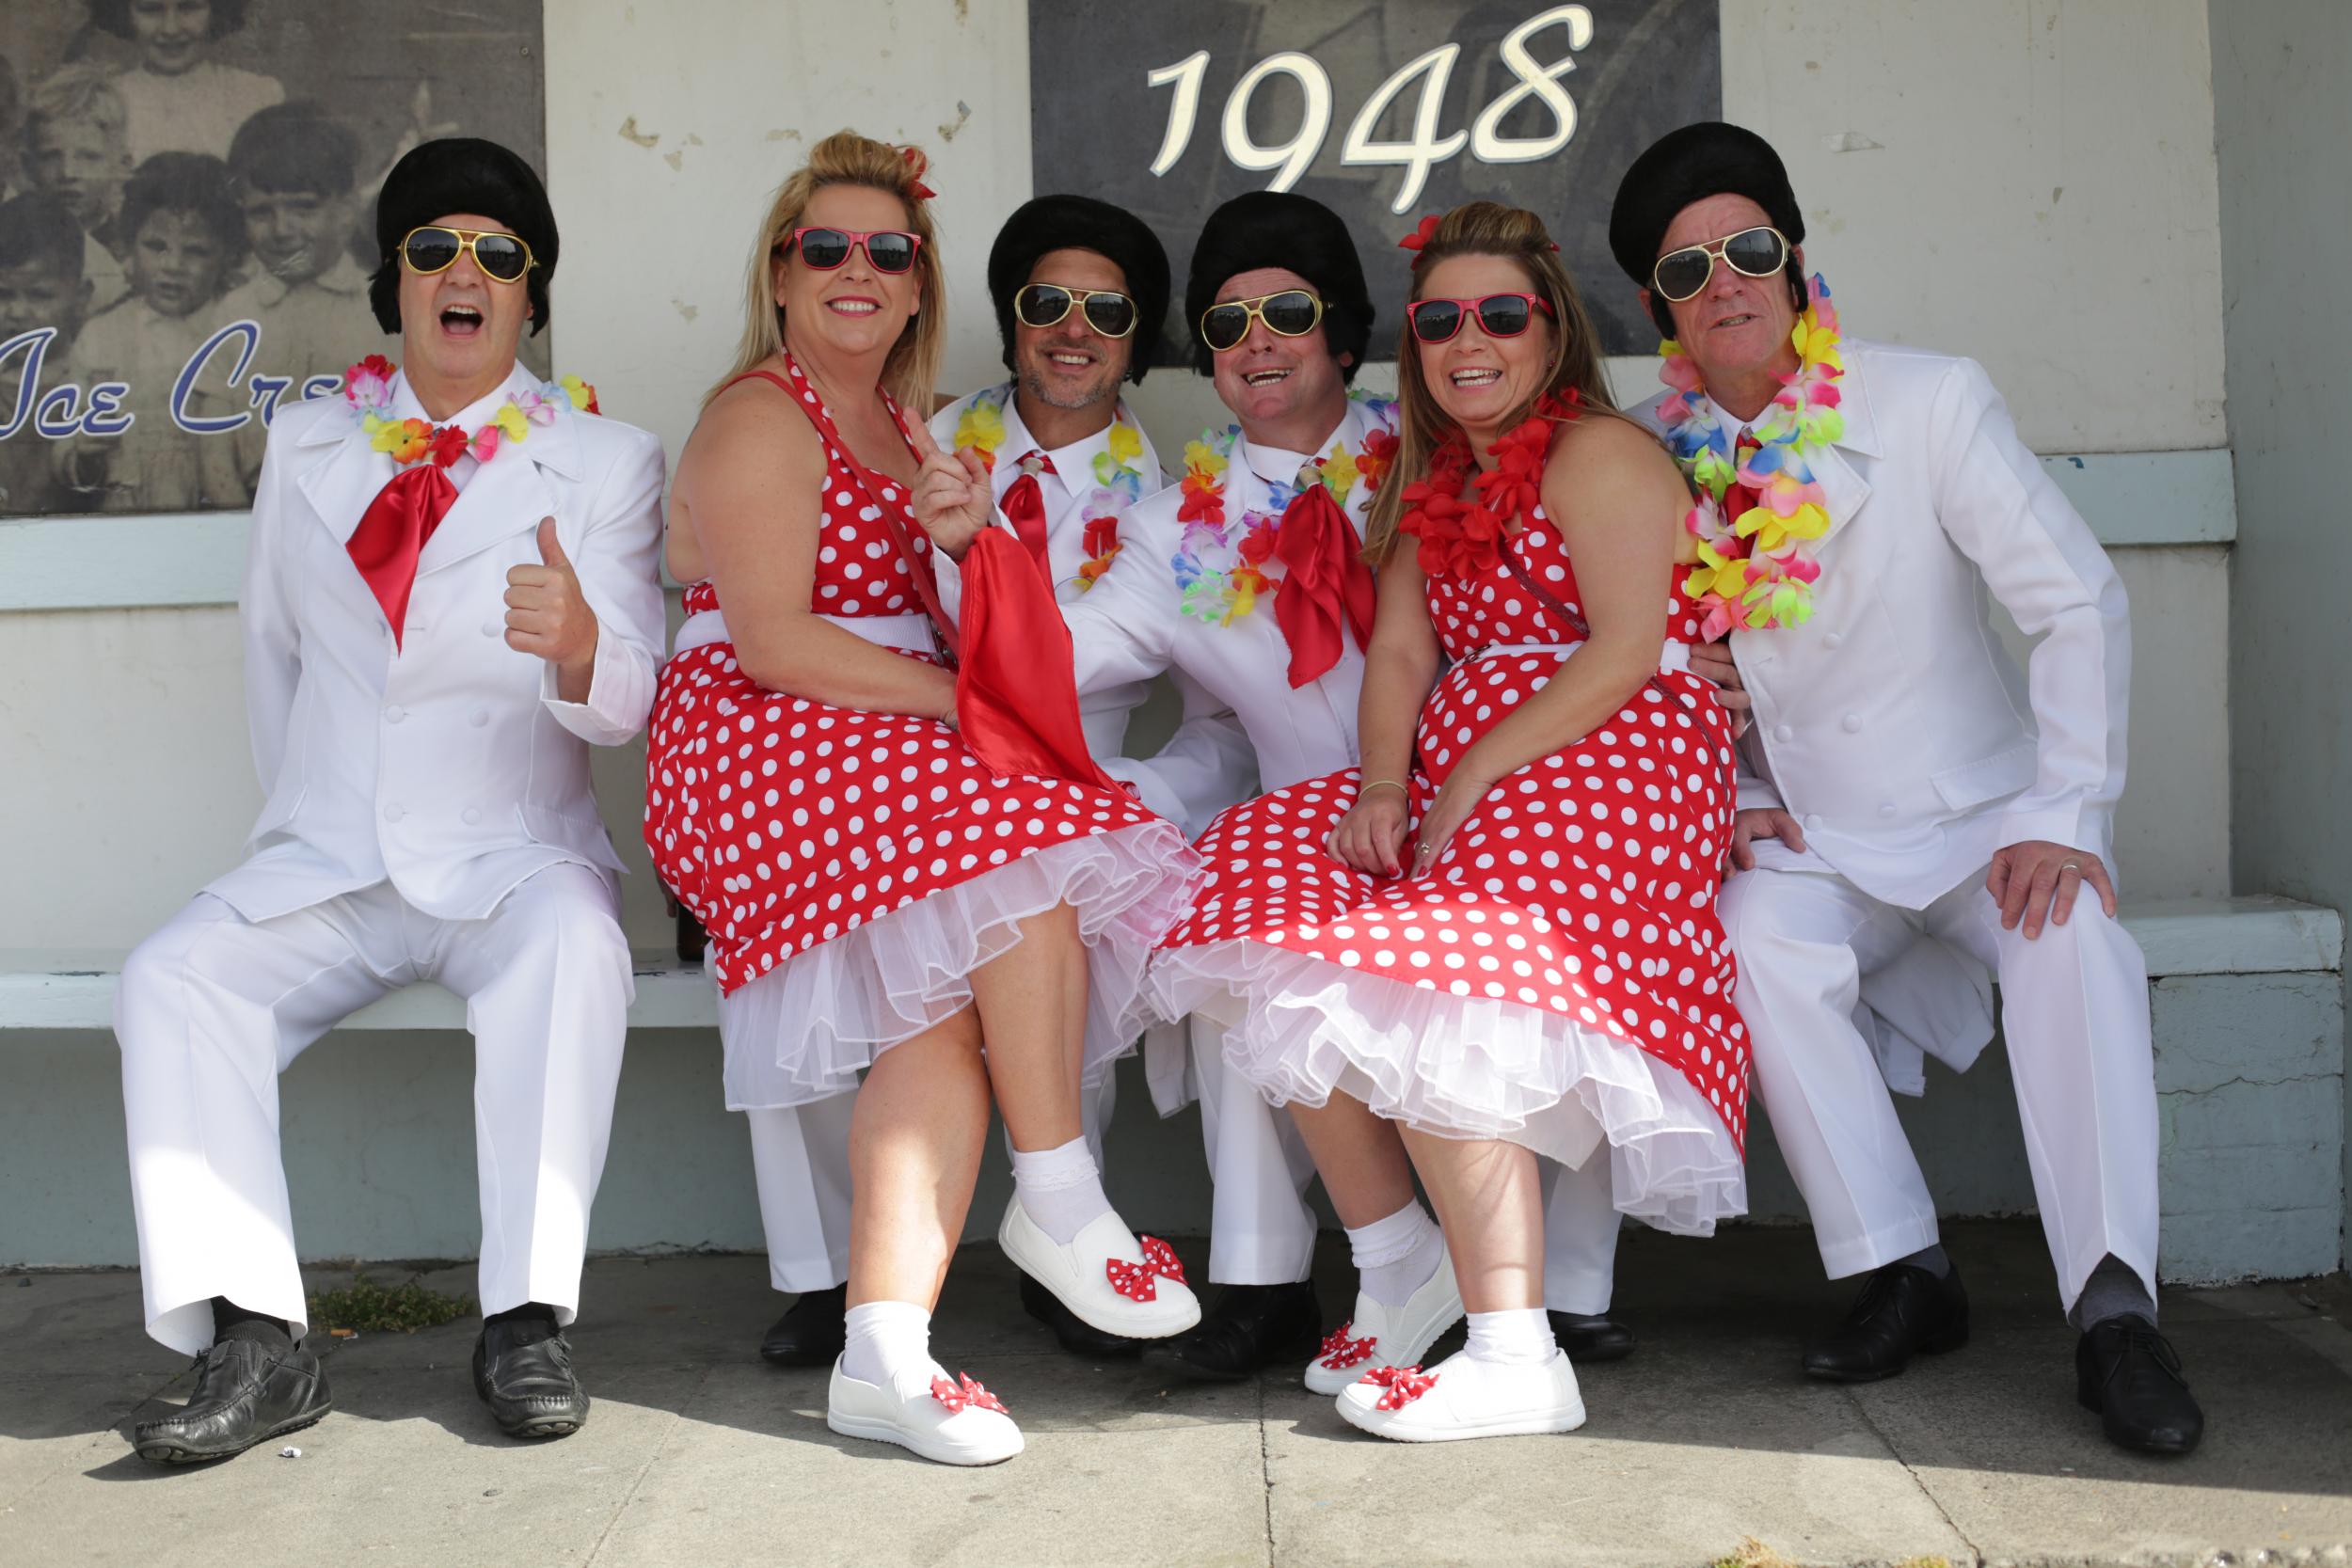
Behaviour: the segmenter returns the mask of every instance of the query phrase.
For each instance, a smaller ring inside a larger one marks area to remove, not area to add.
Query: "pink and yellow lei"
[[[1702,607],[1702,635],[1710,641],[1737,629],[1759,630],[1802,625],[1810,617],[1812,589],[1821,571],[1812,549],[1830,529],[1826,500],[1809,459],[1842,436],[1838,321],[1825,281],[1817,274],[1809,282],[1807,309],[1791,330],[1800,368],[1787,377],[1755,433],[1760,447],[1738,465],[1716,408],[1705,395],[1699,368],[1675,341],[1663,342],[1661,377],[1671,392],[1659,407],[1667,444],[1701,494],[1685,521],[1699,542],[1700,562],[1688,573],[1683,591]]]
[[[466,455],[485,463],[495,457],[503,443],[523,441],[532,426],[552,423],[561,399],[581,412],[599,413],[594,388],[576,375],[567,375],[516,395],[470,435],[454,425],[434,425],[421,419],[389,419],[381,414],[392,402],[390,384],[396,368],[382,355],[372,355],[346,370],[344,394],[375,451],[387,453],[401,467],[426,460],[445,469]]]

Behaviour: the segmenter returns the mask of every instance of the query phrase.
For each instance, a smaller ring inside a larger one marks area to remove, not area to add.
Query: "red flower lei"
[[[1498,461],[1495,468],[1479,473],[1471,483],[1472,499],[1463,499],[1464,482],[1475,461],[1458,429],[1431,455],[1429,479],[1406,486],[1399,528],[1419,540],[1417,561],[1425,575],[1475,578],[1495,567],[1511,527],[1539,505],[1543,468],[1557,427],[1578,418],[1581,396],[1573,388],[1564,396],[1547,394],[1528,419],[1486,449]]]

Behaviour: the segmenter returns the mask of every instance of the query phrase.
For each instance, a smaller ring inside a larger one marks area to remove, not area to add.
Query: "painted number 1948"
[[[1453,41],[1422,53],[1390,75],[1363,103],[1348,128],[1340,161],[1346,166],[1399,165],[1407,170],[1391,210],[1401,214],[1414,205],[1433,166],[1456,156],[1467,144],[1474,159],[1490,164],[1531,162],[1553,155],[1574,136],[1578,110],[1560,80],[1576,68],[1572,53],[1589,47],[1595,31],[1591,12],[1583,4],[1553,6],[1518,25],[1502,40],[1501,58],[1518,80],[1481,109],[1470,128],[1440,136],[1438,124],[1445,90],[1463,46]],[[1269,188],[1280,191],[1293,187],[1321,153],[1332,119],[1332,86],[1325,68],[1310,55],[1294,51],[1275,54],[1257,63],[1234,85],[1222,112],[1222,142],[1226,159],[1241,169],[1278,171]],[[1162,177],[1182,159],[1193,136],[1211,53],[1203,50],[1149,73],[1151,86],[1173,87],[1167,128],[1150,172]],[[1303,90],[1304,107],[1299,126],[1288,140],[1266,146],[1253,141],[1248,126],[1248,105],[1258,87],[1276,74],[1292,77]],[[1410,82],[1420,82],[1409,140],[1375,140],[1375,127]],[[1505,136],[1500,130],[1507,116],[1532,98],[1550,110],[1552,129],[1540,136]],[[1536,60],[1527,40],[1554,25],[1566,28],[1567,52],[1548,65]]]

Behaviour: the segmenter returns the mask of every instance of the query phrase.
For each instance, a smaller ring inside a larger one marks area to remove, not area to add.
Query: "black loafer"
[[[141,1459],[164,1465],[192,1464],[229,1458],[268,1439],[312,1425],[333,1409],[326,1378],[319,1357],[297,1344],[281,1348],[242,1337],[217,1340],[196,1358],[197,1386],[185,1406],[173,1416],[137,1425],[133,1444]]]
[[[1964,1346],[1969,1333],[1968,1303],[1956,1271],[1944,1277],[1912,1264],[1895,1263],[1870,1274],[1847,1317],[1838,1327],[1804,1350],[1802,1366],[1809,1377],[1844,1384],[1875,1381],[1900,1373],[1914,1354],[1940,1354]]]
[[[584,1426],[590,1402],[574,1371],[569,1344],[563,1333],[545,1321],[527,1319],[485,1323],[473,1356],[473,1377],[478,1395],[489,1408],[501,1431],[511,1437],[532,1439],[565,1436]]]
[[[1604,1315],[1590,1315],[1550,1311],[1547,1315],[1556,1342],[1573,1363],[1581,1365],[1613,1361],[1629,1355],[1634,1348],[1635,1338],[1629,1329]]]
[[[2203,1416],[2185,1382],[2177,1354],[2151,1322],[2136,1313],[2101,1322],[2081,1336],[2076,1352],[2079,1402],[2101,1415],[2106,1436],[2120,1448],[2151,1454],[2179,1456],[2192,1452],[2201,1438]]]
[[[1020,1299],[1026,1313],[1048,1326],[1064,1350],[1089,1360],[1139,1358],[1148,1341],[1106,1334],[1083,1322],[1037,1280],[1023,1273],[1020,1276]]]
[[[842,1353],[845,1342],[846,1284],[823,1291],[805,1292],[770,1327],[759,1347],[760,1357],[773,1365],[797,1368],[829,1368]]]
[[[1300,1367],[1314,1354],[1322,1339],[1323,1321],[1311,1281],[1264,1286],[1228,1285],[1198,1326],[1164,1343],[1164,1352],[1184,1376],[1200,1381],[1239,1382],[1270,1366]]]

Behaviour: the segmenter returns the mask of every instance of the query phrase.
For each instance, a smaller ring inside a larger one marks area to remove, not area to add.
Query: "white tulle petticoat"
[[[1607,1141],[1616,1209],[1666,1231],[1702,1236],[1746,1209],[1743,1161],[1723,1118],[1680,1072],[1620,1038],[1549,1008],[1425,989],[1244,938],[1169,949],[1157,956],[1151,975],[1153,1005],[1164,1017],[1203,1014],[1223,1027],[1225,1060],[1278,1106],[1296,1102],[1321,1107],[1335,1091],[1361,1100],[1377,1114],[1431,1133],[1467,1139],[1502,1139],[1579,1168]]]
[[[1200,874],[1198,861],[1174,825],[1155,820],[1049,846],[816,943],[719,1000],[725,1101],[730,1110],[780,1108],[824,1100],[855,1088],[860,1075],[882,1052],[935,1026],[972,1003],[971,973],[1020,942],[1017,924],[1066,902],[1075,907],[1089,965],[1084,1081],[1091,1085],[1130,1048],[1153,1016],[1144,991],[1152,946],[1186,911]]]

